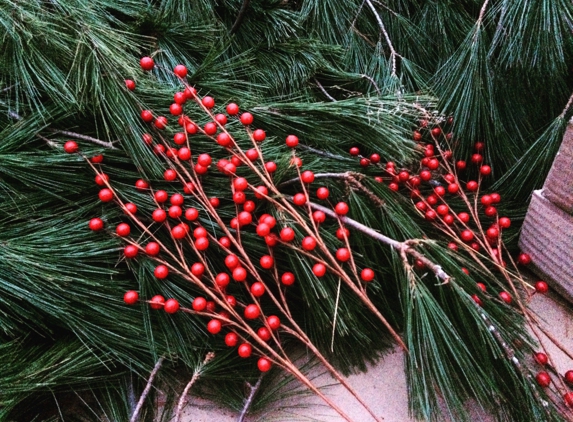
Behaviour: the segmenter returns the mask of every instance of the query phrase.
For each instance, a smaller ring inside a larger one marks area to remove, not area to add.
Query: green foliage
[[[513,200],[506,205],[514,222],[509,238],[514,246],[527,198],[545,177],[571,110],[563,108],[573,87],[570,76],[572,3],[564,0],[416,1],[302,1],[252,0],[242,21],[236,22],[243,1],[107,0],[0,1],[0,309],[0,362],[11,362],[0,378],[0,420],[22,417],[36,392],[49,401],[75,390],[92,416],[126,421],[151,369],[160,356],[168,356],[168,371],[193,371],[209,349],[217,351],[217,359],[201,373],[204,379],[234,379],[225,394],[243,399],[243,379],[253,380],[253,371],[221,351],[223,343],[206,335],[201,317],[152,312],[145,304],[127,309],[120,300],[124,291],[134,288],[146,299],[157,293],[189,303],[198,292],[181,279],[158,284],[148,260],[125,263],[118,240],[87,232],[87,220],[101,215],[110,228],[122,218],[119,211],[98,204],[93,179],[82,161],[60,151],[65,138],[54,131],[65,130],[114,143],[114,151],[85,139],[77,139],[87,157],[105,152],[104,168],[120,192],[148,215],[155,206],[147,196],[133,190],[133,183],[141,176],[158,187],[170,187],[162,181],[163,164],[140,139],[148,129],[138,116],[142,108],[166,115],[172,96],[181,87],[170,69],[182,62],[189,68],[188,82],[220,105],[233,100],[255,115],[255,122],[268,132],[262,151],[279,166],[275,179],[278,184],[297,176],[283,145],[285,135],[299,134],[304,167],[317,172],[358,170],[355,162],[346,155],[349,147],[358,145],[365,156],[375,152],[403,167],[411,166],[419,156],[411,134],[422,119],[453,115],[454,147],[459,159],[468,155],[477,140],[486,142],[486,161],[494,167],[494,187]],[[352,236],[351,245],[360,265],[374,268],[380,280],[368,288],[373,302],[405,337],[412,352],[407,359],[413,414],[422,419],[437,419],[436,403],[444,399],[448,418],[468,419],[462,407],[469,396],[501,420],[553,420],[554,414],[543,414],[531,388],[516,372],[489,333],[480,313],[485,312],[508,340],[528,339],[520,316],[504,307],[489,305],[478,311],[471,301],[473,281],[458,270],[459,263],[432,242],[423,249],[455,275],[457,283],[436,287],[431,276],[408,278],[393,252],[365,236]],[[342,371],[351,372],[382,355],[391,340],[358,300],[332,276],[317,284],[309,262],[285,251],[278,264],[295,269],[299,282],[290,292],[296,318],[316,344]],[[381,205],[339,182],[325,182],[336,198],[346,198],[352,206],[352,217],[397,240],[438,235],[413,213],[411,203],[371,179],[379,170],[369,168],[362,183],[385,203]],[[225,176],[205,179],[206,190],[223,198],[230,193]],[[207,138],[197,137],[192,151],[222,155]],[[158,66],[147,75],[137,65],[142,55],[152,55]],[[475,273],[501,288],[494,275],[477,267]],[[265,252],[248,234],[244,239],[256,255]],[[326,226],[325,240],[335,248],[334,225]],[[221,211],[225,218],[233,216],[234,206],[224,202]],[[137,95],[126,90],[123,79],[134,79]],[[50,414],[31,416],[46,420],[58,414],[57,405]],[[147,406],[144,418],[158,416]],[[419,347],[431,342],[431,354]],[[177,131],[170,127],[165,136],[170,138]],[[394,48],[397,74],[392,72]],[[169,400],[181,392],[171,389]]]

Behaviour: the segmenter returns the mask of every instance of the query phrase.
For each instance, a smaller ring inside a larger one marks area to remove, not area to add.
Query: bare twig
[[[391,55],[392,67],[392,76],[396,76],[396,58],[398,55],[394,47],[387,31],[381,18],[373,4],[370,0],[365,0],[374,15],[377,21],[381,31],[383,35],[390,50]]]
[[[51,129],[47,129],[51,132],[56,134],[60,134],[91,142],[109,149],[116,149],[111,142],[106,142],[99,139],[73,132],[61,130]]]
[[[299,148],[312,152],[315,154],[334,159],[346,161],[353,161],[353,159],[348,157],[343,156],[327,152],[322,150],[316,149],[307,145],[299,144],[298,147]]]
[[[310,205],[313,209],[322,211],[328,216],[340,219],[340,221],[348,226],[353,228],[372,238],[377,240],[395,249],[400,252],[401,251],[424,263],[443,283],[448,283],[451,278],[441,267],[430,260],[412,247],[412,241],[401,242],[386,236],[376,231],[369,227],[362,224],[357,221],[345,216],[339,216],[329,208],[310,202]]]
[[[185,400],[191,388],[197,380],[201,374],[202,370],[207,363],[212,360],[215,356],[214,352],[209,352],[206,356],[203,362],[198,365],[195,369],[193,375],[191,379],[188,383],[183,391],[181,396],[178,402],[178,405],[176,411],[175,421],[180,422],[181,416],[182,411],[185,404]]]
[[[379,96],[380,94],[381,96],[381,92],[378,86],[372,77],[369,76],[365,74],[361,74],[360,76],[365,79],[369,80],[376,90]]]
[[[257,382],[254,386],[248,383],[247,384],[250,389],[249,395],[248,396],[245,401],[245,404],[237,420],[237,422],[244,422],[244,420],[252,404],[252,402],[256,393],[260,387],[262,381],[262,377],[263,375],[261,374]]]
[[[323,93],[327,98],[334,102],[337,102],[337,100],[328,93],[320,82],[315,78],[314,80],[317,85]]]
[[[48,145],[49,146],[53,148],[57,148],[58,146],[59,145],[55,142],[41,135],[37,134],[36,135],[37,137],[45,141]]]
[[[243,0],[243,2],[240,9],[235,21],[230,31],[230,34],[233,34],[237,32],[243,21],[250,2],[250,0]]]
[[[158,359],[152,372],[151,373],[146,386],[138,402],[135,410],[131,418],[130,417],[130,422],[135,422],[138,420],[139,414],[143,405],[148,394],[151,389],[153,381],[157,373],[161,367],[164,360],[164,355]]]

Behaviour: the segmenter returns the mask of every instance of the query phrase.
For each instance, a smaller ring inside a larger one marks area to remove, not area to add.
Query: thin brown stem
[[[111,149],[116,149],[112,142],[108,142],[92,137],[69,131],[60,130],[52,129],[46,129],[55,134],[60,134],[71,137],[87,141],[106,148]]]
[[[141,409],[150,391],[155,377],[160,369],[162,365],[164,360],[164,355],[158,359],[152,372],[151,373],[144,390],[140,397],[140,398],[129,422],[135,422],[138,420]]]

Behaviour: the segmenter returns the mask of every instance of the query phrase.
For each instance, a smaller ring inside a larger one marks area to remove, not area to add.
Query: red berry
[[[209,122],[205,124],[203,129],[205,133],[206,134],[210,136],[211,136],[216,134],[218,129],[217,125],[213,122]]]
[[[425,219],[428,221],[432,221],[436,219],[437,218],[437,214],[434,210],[430,209],[425,212]]]
[[[220,288],[223,289],[230,283],[230,278],[228,274],[226,273],[220,273],[216,275],[215,280],[216,285]]]
[[[226,334],[225,339],[225,344],[229,347],[235,347],[237,344],[239,340],[239,338],[237,334],[233,332],[230,332]]]
[[[235,103],[230,103],[226,106],[226,110],[229,115],[233,116],[238,114],[239,110],[239,106]]]
[[[232,275],[233,279],[237,282],[242,282],[246,280],[248,274],[246,270],[242,267],[237,267],[233,270]]]
[[[168,122],[167,118],[163,116],[160,116],[156,118],[154,122],[154,126],[158,129],[162,130],[165,129],[168,123]]]
[[[570,385],[573,385],[573,370],[567,370],[569,371],[565,372],[564,377],[565,382]]]
[[[205,251],[209,246],[209,241],[206,237],[203,237],[196,239],[194,244],[198,251]]]
[[[253,133],[253,139],[257,142],[261,142],[265,140],[266,136],[265,132],[261,129],[256,129]]]
[[[449,212],[449,207],[443,203],[436,208],[437,213],[442,216],[444,216],[448,214]]]
[[[450,183],[447,188],[447,190],[450,194],[454,194],[458,193],[459,189],[459,185],[455,183]]]
[[[466,161],[460,160],[456,162],[456,168],[458,171],[462,171],[465,170],[466,166],[467,166]]]
[[[171,115],[177,116],[182,114],[183,110],[182,106],[181,105],[176,103],[172,103],[170,106],[169,110]],[[157,122],[156,125],[157,127]]]
[[[281,279],[282,284],[289,286],[295,283],[295,277],[293,273],[289,272],[286,272],[282,274]]]
[[[361,158],[359,162],[360,166],[366,168],[364,167],[368,167],[370,164],[370,163],[369,159],[365,158]]]
[[[438,127],[436,127],[431,130],[431,134],[435,137],[441,136],[440,135],[442,132],[440,128]]]
[[[192,123],[189,123],[185,125],[185,131],[189,134],[196,134],[198,131],[198,127],[196,124]]]
[[[213,319],[208,322],[207,327],[207,331],[213,335],[217,334],[221,331],[222,325],[220,321],[216,319]]]
[[[152,297],[150,301],[150,307],[155,310],[160,309],[163,307],[165,300],[163,296],[160,295],[156,295]]]
[[[489,206],[485,208],[484,212],[486,216],[493,217],[497,214],[497,209],[493,206]]]
[[[466,187],[468,191],[475,191],[477,190],[479,186],[477,182],[475,181],[468,181],[466,185]]]
[[[434,192],[437,196],[441,197],[445,195],[446,191],[446,189],[442,186],[437,186],[434,188]]]
[[[154,63],[153,59],[149,57],[144,57],[140,59],[140,65],[142,69],[147,71],[152,70],[155,64]]]
[[[228,120],[226,115],[220,113],[215,116],[216,123],[217,122],[222,126],[226,125]]]
[[[110,202],[113,198],[114,194],[113,193],[110,189],[106,188],[103,189],[102,188],[98,194],[99,199],[103,202]]]
[[[181,225],[175,225],[171,230],[171,234],[174,239],[180,240],[186,237],[187,235],[187,231],[185,227]]]
[[[567,407],[573,407],[573,392],[569,392],[564,395],[564,401]]]
[[[269,269],[273,267],[274,263],[274,259],[269,255],[265,255],[260,258],[260,263],[261,267],[265,269]]]
[[[490,196],[492,200],[492,203],[496,204],[500,202],[501,200],[501,195],[500,197],[499,193],[491,193]]]
[[[160,279],[164,279],[168,276],[169,272],[168,268],[164,265],[158,265],[154,270],[154,276]]]
[[[428,161],[428,168],[431,170],[435,170],[439,168],[439,163],[438,159],[434,158],[433,158]]]
[[[454,251],[458,251],[458,246],[455,242],[451,242],[449,243],[448,244],[448,248]]]
[[[518,257],[518,263],[525,266],[525,265],[529,265],[531,262],[531,257],[526,253],[520,253]]]
[[[209,109],[213,108],[215,106],[215,102],[213,98],[209,96],[204,96],[201,101],[204,106]]]
[[[293,196],[293,203],[298,206],[303,206],[306,202],[306,197],[304,193],[298,193]]]
[[[271,161],[265,163],[265,169],[270,173],[274,173],[277,169],[277,165],[275,162]]]
[[[432,177],[432,176],[431,172],[427,170],[424,170],[420,172],[420,176],[421,180],[425,181],[429,181]]]
[[[354,147],[350,148],[349,152],[351,156],[358,156],[360,153],[360,151],[358,147]]]
[[[378,164],[381,160],[380,154],[374,153],[370,155],[370,161],[374,164]]]
[[[187,69],[184,65],[178,64],[180,65],[175,66],[174,71],[175,74],[181,78],[185,78],[187,75]]]
[[[135,90],[136,86],[135,82],[133,80],[127,79],[124,81],[126,86],[128,90],[133,91]]]
[[[499,217],[499,226],[502,228],[509,228],[511,224],[511,220],[509,218],[505,217],[501,217],[500,219]]]
[[[342,240],[349,237],[350,235],[350,231],[346,228],[342,228],[342,227],[337,229],[336,234],[337,239]]]
[[[90,230],[95,231],[99,231],[103,229],[104,225],[104,223],[102,219],[98,218],[94,218],[89,221],[89,226]]]
[[[304,238],[301,243],[302,248],[307,251],[311,251],[314,250],[317,244],[316,239],[315,241],[314,237],[308,236]]]
[[[272,368],[272,364],[270,360],[269,359],[265,357],[262,357],[258,359],[257,365],[258,369],[262,372],[266,372],[270,370]]]
[[[337,215],[345,215],[347,214],[349,210],[349,206],[344,202],[338,202],[335,207],[335,211]]]
[[[374,271],[372,269],[368,268],[364,268],[361,272],[360,276],[363,281],[368,282],[372,281],[374,279],[375,275]]]
[[[251,285],[250,290],[254,297],[260,297],[264,295],[266,289],[265,288],[264,284],[261,282],[256,282]]]
[[[225,257],[225,258],[224,262],[227,268],[231,269],[231,270],[239,266],[240,265],[240,261],[238,257],[234,254],[230,254]]]
[[[499,293],[500,298],[506,303],[509,304],[511,304],[512,300],[512,298],[510,294],[504,291],[503,291]]]
[[[191,268],[191,272],[194,276],[199,277],[200,277],[204,274],[205,268],[203,264],[201,263],[194,263]]]
[[[272,335],[270,330],[265,327],[261,327],[257,330],[257,334],[263,341],[267,341],[271,339]]]
[[[313,182],[315,177],[313,172],[308,170],[306,171],[304,171],[301,175],[301,179],[304,183],[309,184]]]
[[[460,235],[461,239],[465,241],[466,242],[470,242],[474,237],[474,233],[470,230],[463,230]]]
[[[137,256],[138,252],[138,247],[137,247],[133,245],[126,245],[124,249],[124,256],[127,258],[134,258]]]
[[[152,256],[156,256],[159,254],[160,250],[160,245],[155,242],[151,242],[146,245],[145,250],[146,254]]]
[[[426,198],[426,202],[431,206],[433,206],[437,204],[438,202],[438,198],[435,194],[431,194]]]
[[[492,202],[491,196],[487,194],[482,196],[480,201],[483,206],[489,206],[493,203]]]
[[[264,223],[261,223],[257,225],[256,230],[257,235],[263,237],[267,236],[270,233],[271,229],[268,225]]]
[[[244,315],[246,319],[248,319],[252,320],[258,318],[260,315],[260,310],[258,306],[254,304],[251,304],[247,305],[244,311]]]
[[[542,365],[546,365],[548,362],[548,358],[546,354],[541,352],[539,352],[534,354],[534,359],[536,360],[538,364]]]
[[[215,208],[219,207],[220,203],[220,202],[219,198],[215,197],[211,197],[210,199],[209,197],[209,203]]]
[[[265,186],[259,186],[254,189],[256,199],[264,199],[266,195],[267,197],[268,195],[268,188]]]
[[[312,215],[313,220],[318,224],[319,224],[323,223],[326,219],[326,214],[323,212],[319,210],[315,211],[314,211]]]
[[[459,220],[462,222],[467,224],[468,223],[470,219],[470,215],[468,213],[464,212],[460,212],[458,215]]]
[[[320,263],[316,263],[313,267],[312,270],[313,274],[318,277],[321,277],[325,275],[326,273],[326,267],[324,264]]]
[[[481,307],[483,304],[482,300],[476,295],[475,294],[471,296],[471,297],[477,305]]]
[[[295,233],[293,229],[289,227],[284,227],[280,232],[280,237],[283,242],[289,242],[295,239]]]
[[[484,176],[490,175],[491,173],[491,167],[488,165],[482,165],[480,168],[480,174]]]
[[[244,226],[248,225],[252,223],[252,214],[248,212],[244,211],[242,211],[237,215],[238,222],[240,226]]]
[[[499,231],[498,229],[494,227],[490,227],[486,232],[486,236],[491,239],[497,239],[499,235]]]
[[[409,180],[410,176],[409,172],[407,171],[400,171],[398,175],[399,181],[401,182],[405,182]]]
[[[242,343],[238,348],[238,352],[239,356],[243,358],[247,358],[251,356],[252,350],[252,349],[251,345],[247,343]]]
[[[351,255],[350,251],[346,248],[339,248],[336,252],[336,259],[342,262],[346,262],[350,259]]]
[[[535,284],[536,293],[537,292],[543,294],[547,293],[549,289],[549,288],[546,282],[542,281],[537,281]]]
[[[148,123],[152,122],[154,118],[152,112],[149,110],[142,110],[141,113],[141,117],[144,122]],[[146,141],[145,137],[144,140],[145,141]]]
[[[294,135],[288,135],[285,142],[288,147],[293,148],[297,146],[299,142],[299,141],[298,137]]]
[[[104,156],[101,154],[94,156],[89,159],[91,163],[96,164],[102,163],[104,159]]]
[[[167,300],[166,299],[164,306],[164,311],[170,314],[176,313],[179,310],[180,306],[178,301],[175,299],[171,298]]]
[[[414,131],[413,136],[414,141],[419,142],[422,140],[422,134],[420,132],[416,131]]]
[[[75,141],[71,141],[71,140],[65,143],[63,148],[66,153],[74,153],[78,151],[78,145]]]
[[[481,283],[477,282],[479,283],[476,283],[477,287],[483,292],[486,292],[487,288],[486,288],[485,284]]]
[[[299,157],[293,157],[290,162],[290,164],[295,166],[300,167],[303,165],[303,162],[301,158]]]
[[[317,195],[318,199],[323,200],[327,199],[329,196],[329,192],[328,188],[324,187],[321,187],[317,189]]]
[[[480,154],[476,154],[478,153],[471,155],[471,159],[472,163],[476,164],[480,164],[483,160],[483,156]]]
[[[132,290],[125,292],[123,299],[126,304],[131,305],[136,304],[139,298],[138,292]]]
[[[544,388],[548,387],[551,383],[551,379],[548,373],[544,371],[540,371],[536,376],[536,380],[539,385]]]
[[[227,133],[223,132],[217,136],[216,142],[220,145],[224,147],[227,147],[231,145],[231,139],[229,135]]]
[[[247,125],[249,125],[253,123],[254,119],[252,114],[248,112],[245,112],[241,114],[240,119],[241,123],[246,126]]]
[[[275,315],[272,315],[267,318],[267,324],[270,329],[274,331],[280,328],[281,322],[279,317]]]
[[[246,201],[246,196],[244,192],[238,191],[233,194],[233,202],[240,205],[245,203],[244,202]]]
[[[162,209],[155,209],[152,214],[152,218],[155,222],[160,223],[164,222],[165,221],[167,217],[167,213]]]

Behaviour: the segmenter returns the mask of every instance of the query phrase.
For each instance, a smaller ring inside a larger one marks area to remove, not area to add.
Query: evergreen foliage
[[[132,189],[139,176],[161,188],[163,163],[140,139],[146,128],[139,117],[140,109],[166,110],[179,86],[171,71],[180,62],[189,68],[188,83],[223,104],[233,100],[252,113],[269,136],[262,151],[278,163],[277,184],[294,178],[282,141],[288,133],[299,133],[304,147],[299,152],[307,168],[316,172],[358,170],[346,151],[354,145],[407,168],[420,156],[411,134],[422,119],[443,123],[452,115],[455,155],[467,159],[476,141],[486,142],[486,161],[493,167],[495,187],[513,200],[504,204],[515,223],[523,216],[531,191],[541,185],[557,149],[570,111],[573,2],[562,0],[421,1],[417,0],[222,0],[98,0],[0,1],[0,362],[7,363],[0,377],[0,420],[55,420],[77,412],[87,419],[127,420],[159,356],[167,356],[166,375],[159,374],[162,387],[177,370],[192,374],[210,350],[217,356],[201,370],[201,381],[242,380],[228,385],[241,398],[243,381],[257,378],[220,340],[206,335],[201,318],[152,312],[148,307],[126,307],[121,300],[125,291],[136,287],[144,298],[160,292],[170,297],[192,298],[195,294],[181,279],[164,286],[153,278],[151,262],[126,263],[118,240],[87,233],[87,220],[100,215],[109,225],[122,219],[121,212],[98,203],[93,178],[80,158],[62,153],[62,142],[74,136],[87,156],[105,153],[105,168],[118,190],[147,214],[155,207],[149,197]],[[457,279],[446,294],[431,281],[405,271],[396,253],[365,236],[352,239],[353,250],[385,280],[369,289],[373,302],[403,335],[411,352],[407,358],[412,413],[416,418],[468,420],[463,404],[469,396],[501,420],[560,420],[554,409],[542,409],[527,377],[520,377],[487,331],[487,324],[469,296],[475,282],[459,270],[460,263],[437,242],[423,249]],[[318,286],[305,262],[286,252],[280,264],[291,268],[301,282],[291,292],[297,320],[322,352],[344,373],[365,369],[365,362],[376,360],[393,341],[363,305],[331,276]],[[440,236],[436,230],[417,216],[410,202],[369,179],[363,183],[385,203],[377,207],[370,198],[334,182],[326,183],[335,197],[348,197],[351,217],[397,240]],[[533,347],[520,312],[491,303],[482,309],[497,327],[503,327],[507,342],[526,339],[525,351]],[[206,179],[206,191],[228,196],[223,177]],[[494,285],[501,286],[495,274],[466,261],[463,265]],[[153,55],[157,65],[150,78],[137,64],[142,55]],[[146,403],[141,420],[172,416],[155,414],[152,403]],[[193,148],[216,155],[214,145],[203,138]],[[137,83],[136,95],[125,88],[125,78]],[[436,413],[437,404],[445,399],[447,415]],[[258,254],[257,243],[247,235],[244,240]],[[510,246],[514,249],[518,231],[514,223]],[[170,401],[182,391],[166,387]]]

